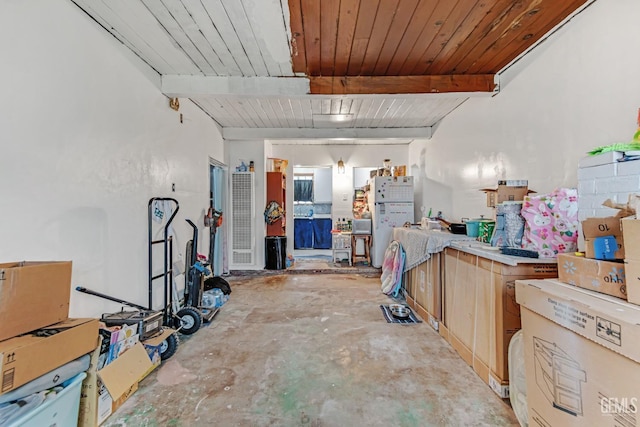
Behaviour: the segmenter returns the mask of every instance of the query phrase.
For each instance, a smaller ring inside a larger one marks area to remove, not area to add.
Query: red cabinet
[[[284,211],[286,207],[286,175],[281,172],[267,172],[267,185],[266,192],[267,204],[273,201],[279,204]],[[283,216],[272,224],[267,224],[267,229],[266,236],[286,236],[286,219],[284,213]]]

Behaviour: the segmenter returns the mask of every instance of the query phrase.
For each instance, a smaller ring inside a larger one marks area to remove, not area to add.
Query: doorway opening
[[[293,205],[294,213],[294,258],[299,259],[313,259],[330,260],[331,256],[332,202],[333,195],[332,186],[332,167],[308,167],[294,167],[294,175],[293,179],[294,189]]]

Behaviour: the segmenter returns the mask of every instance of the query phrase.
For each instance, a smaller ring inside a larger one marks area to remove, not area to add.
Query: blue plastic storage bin
[[[37,427],[48,426],[71,427],[77,426],[79,410],[81,386],[86,374],[83,372],[70,379],[64,389],[58,393],[56,397],[46,401],[42,404],[7,425],[6,427]]]

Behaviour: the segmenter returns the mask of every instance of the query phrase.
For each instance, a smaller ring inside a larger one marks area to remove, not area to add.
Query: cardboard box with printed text
[[[486,193],[487,199],[487,207],[495,207],[499,204],[508,201],[520,201],[524,200],[524,196],[536,192],[528,189],[528,180],[500,180],[496,189],[485,188],[480,190]]]
[[[538,426],[567,426],[640,427],[638,409],[640,390],[637,385],[640,381],[640,325],[636,322],[640,315],[640,308],[617,298],[568,285],[555,280],[524,280],[516,282],[516,296],[522,311],[529,425]]]
[[[0,355],[2,359],[0,367],[1,375],[0,394],[8,392],[81,356],[92,352],[97,345],[98,337],[98,319],[84,318],[86,319],[69,319],[24,335],[0,342]]]
[[[597,260],[584,257],[568,253],[558,254],[558,277],[560,281],[571,285],[603,293],[627,300],[627,283],[625,271],[625,264],[621,262]]]

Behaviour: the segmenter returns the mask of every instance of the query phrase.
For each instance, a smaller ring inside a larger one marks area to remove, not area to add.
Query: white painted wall
[[[640,15],[640,2],[633,0],[598,0],[532,53],[524,64],[519,64],[507,71],[507,77],[512,80],[493,98],[471,98],[443,120],[431,140],[412,142],[409,153],[412,174],[419,177],[420,186],[416,204],[443,211],[446,218],[476,217],[480,214],[493,215],[492,209],[486,207],[485,195],[477,189],[495,186],[498,179],[528,179],[530,188],[543,194],[561,186],[577,187],[577,161],[595,147],[630,140],[635,132],[640,90],[640,55],[640,27],[637,19]]]
[[[328,203],[332,201],[333,194],[332,189],[332,168],[324,167],[326,168],[314,168],[314,201],[317,203]]]
[[[3,65],[0,69],[4,100],[0,105],[0,210],[1,262],[24,260],[73,260],[72,288],[79,285],[145,305],[147,301],[147,202],[153,196],[176,197],[181,205],[175,221],[178,238],[175,250],[181,253],[192,232],[184,220],[189,217],[200,226],[201,252],[206,253],[208,243],[202,222],[209,195],[208,156],[222,161],[224,157],[222,138],[213,121],[187,100],[181,100],[180,112],[184,114],[184,123],[179,123],[179,113],[168,108],[168,101],[123,53],[121,45],[104,34],[104,30],[83,14],[72,2],[39,0],[27,1],[10,0],[0,2],[0,47]],[[73,291],[71,297],[71,316],[97,316],[104,312],[119,310],[121,305]],[[177,190],[171,193],[171,183]]]
[[[291,169],[292,165],[301,166],[332,166],[332,218],[352,218],[352,202],[354,187],[353,168],[374,165],[382,166],[383,160],[387,158],[391,159],[393,165],[408,164],[409,145],[396,145],[377,143],[365,144],[348,144],[322,145],[318,144],[300,145],[294,145],[274,141],[271,146],[271,155],[278,158],[287,159]],[[287,201],[287,221],[293,225],[293,197],[289,197]],[[288,253],[293,253],[293,227],[287,227],[287,239]],[[341,157],[345,164],[345,174],[338,174],[336,164]],[[293,188],[293,172],[288,175],[288,188]]]

